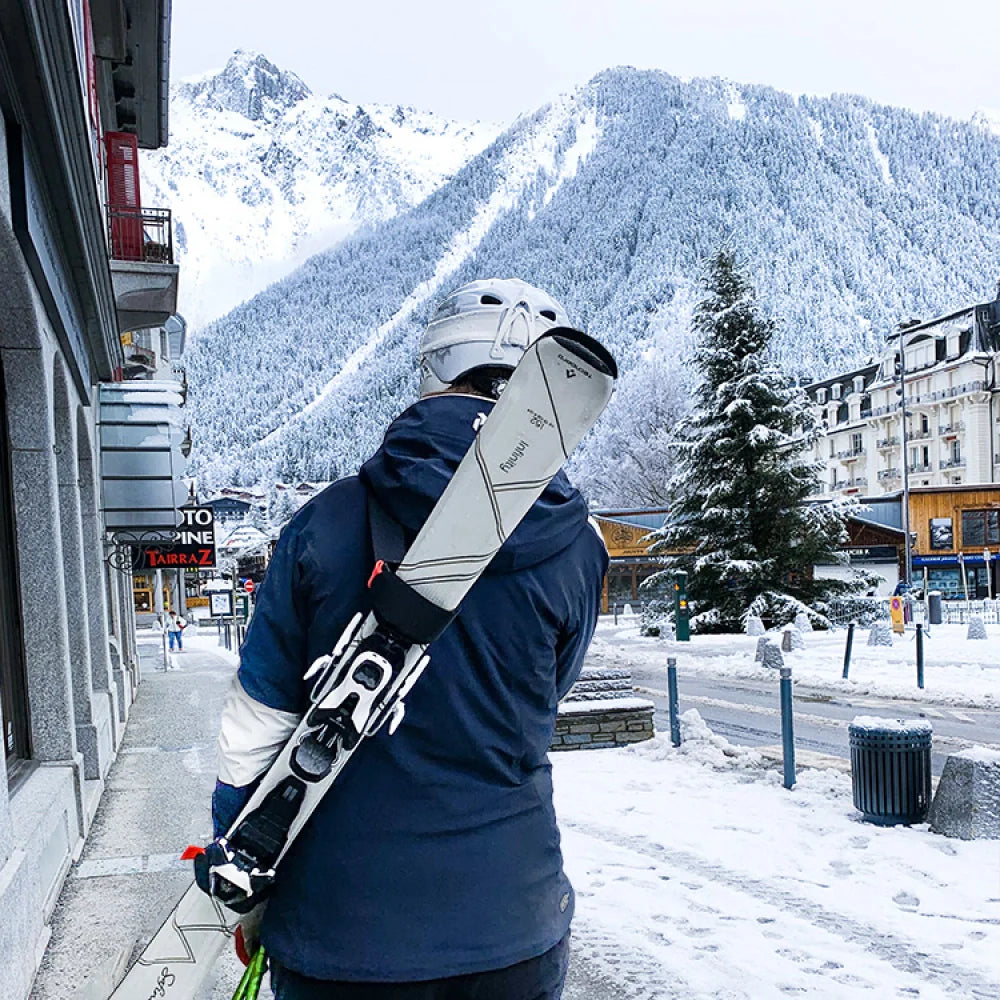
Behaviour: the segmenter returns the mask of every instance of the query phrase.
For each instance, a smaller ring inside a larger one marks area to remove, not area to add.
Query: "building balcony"
[[[885,438],[879,439],[877,443],[877,448],[881,450],[894,448],[899,446],[901,440],[896,436],[892,436]]]
[[[865,456],[867,450],[863,447],[836,452],[836,458],[846,462],[853,461]]]
[[[163,325],[176,311],[180,268],[174,263],[171,216],[170,210],[115,207],[109,206],[107,210],[110,267],[117,310],[119,330],[125,331]]]
[[[910,431],[908,435],[909,440],[914,441],[927,439],[932,436],[932,430],[929,428],[925,430],[918,429]]]
[[[842,480],[836,481],[833,486],[833,490],[842,490],[862,488],[868,486],[868,478],[863,476]]]
[[[984,380],[973,380],[962,384],[918,395],[907,395],[906,401],[908,406],[926,405],[943,400],[950,399],[973,393],[987,391],[988,387]],[[887,405],[877,407],[872,410],[872,415],[877,417],[892,414],[899,414],[900,402],[894,402]]]
[[[943,436],[957,436],[957,434],[965,430],[965,425],[964,421],[958,421],[950,424],[939,426],[939,434]]]
[[[953,458],[944,459],[939,462],[939,468],[943,470],[964,467],[965,465],[965,461],[964,457],[951,457]]]
[[[888,468],[890,469],[878,470],[877,477],[879,481],[883,481],[896,480],[901,478],[901,474],[898,468]]]
[[[912,463],[908,465],[908,471],[911,473],[919,473],[930,472],[933,467],[933,463],[929,461],[927,462]]]

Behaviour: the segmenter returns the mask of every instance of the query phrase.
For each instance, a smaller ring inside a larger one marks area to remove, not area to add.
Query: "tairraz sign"
[[[181,523],[176,532],[176,540],[171,542],[149,543],[139,546],[139,570],[188,568],[208,569],[216,566],[216,547],[213,509],[208,507],[184,507],[180,509]]]

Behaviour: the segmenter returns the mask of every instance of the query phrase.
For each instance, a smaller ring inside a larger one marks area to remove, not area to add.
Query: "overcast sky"
[[[497,0],[481,4],[448,0],[173,0],[172,77],[176,79],[222,66],[235,48],[253,49],[297,74],[318,94],[336,93],[353,102],[403,103],[457,118],[506,122],[585,82],[601,69],[620,64],[662,69],[682,77],[721,75],[740,82],[762,83],[795,93],[859,92],[877,101],[966,118],[979,108],[1000,108],[1000,3],[995,0],[700,0]]]

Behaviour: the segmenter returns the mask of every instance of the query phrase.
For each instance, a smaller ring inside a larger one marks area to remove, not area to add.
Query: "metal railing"
[[[166,209],[134,208],[107,205],[108,252],[111,260],[161,264],[174,264],[171,211]]]
[[[910,463],[908,467],[909,472],[914,473],[932,471],[932,464],[929,460],[928,462]]]
[[[965,430],[965,425],[964,421],[959,421],[946,425],[939,425],[939,434],[946,435],[957,434],[957,433]]]
[[[894,436],[885,438],[878,440],[877,445],[878,449],[886,449],[896,447],[900,444],[900,440],[898,436]]]
[[[942,459],[939,463],[939,468],[943,470],[965,466],[965,461],[964,457],[952,457],[954,458]]]
[[[901,474],[899,470],[895,468],[891,468],[883,470],[879,470],[877,474],[878,480],[882,481],[896,479],[900,478]]]
[[[942,601],[942,616],[945,624],[967,624],[971,616],[981,616],[985,624],[1000,624],[1000,600],[973,599],[967,602],[963,599],[950,598]]]
[[[914,406],[928,403],[986,390],[987,386],[984,380],[974,380],[963,384],[908,398],[907,406]],[[875,408],[872,412],[872,416],[879,416],[891,413],[898,413],[900,405],[897,401],[888,405]]]
[[[858,448],[853,448],[837,452],[835,457],[842,460],[852,460],[863,456],[866,454],[866,450],[863,446]]]

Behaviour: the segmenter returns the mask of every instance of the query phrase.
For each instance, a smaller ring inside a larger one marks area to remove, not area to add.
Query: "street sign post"
[[[234,616],[237,621],[244,624],[249,620],[250,601],[249,594],[237,594],[235,600]]]
[[[232,592],[228,591],[212,592],[209,596],[211,617],[216,618],[232,617],[233,613],[233,607]]]
[[[893,633],[902,634],[905,630],[905,625],[903,603],[902,597],[898,596],[893,596],[890,600],[890,614]]]

